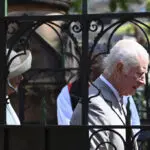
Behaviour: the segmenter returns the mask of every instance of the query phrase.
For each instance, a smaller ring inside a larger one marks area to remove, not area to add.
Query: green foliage
[[[127,0],[120,0],[118,1],[118,5],[121,9],[125,10],[128,10]]]
[[[140,118],[142,119],[146,119],[147,118],[146,107],[146,101],[144,95],[144,88],[143,91],[137,91],[133,97],[135,102],[136,103]]]
[[[146,3],[146,11],[150,11],[150,0],[147,0]]]
[[[132,24],[128,24],[121,26],[116,32],[116,34],[134,34],[134,28]]]
[[[117,8],[120,8],[121,10],[128,11],[128,5],[130,5],[132,3],[138,3],[139,4],[143,1],[141,0],[110,0],[109,7],[111,12],[115,12]]]
[[[115,12],[117,9],[118,8],[122,9],[120,10],[128,11],[128,5],[130,5],[132,3],[137,3],[139,4],[143,1],[141,0],[110,0],[109,5],[108,3],[109,7],[109,8],[111,12]],[[82,8],[82,4],[83,0],[73,0],[72,2],[71,11],[73,12],[82,13],[82,9],[80,8]],[[148,8],[146,8],[150,10],[150,0],[147,0]]]
[[[81,10],[82,4],[82,0],[76,0],[72,1],[72,5],[71,3],[72,7],[71,5],[72,10],[70,11],[75,12],[82,13],[82,8]]]
[[[109,7],[112,12],[114,12],[116,10],[117,6],[117,0],[111,0],[109,4]]]
[[[116,34],[129,34],[134,35],[136,31],[135,28],[136,26],[133,24],[126,24],[122,26],[116,31]],[[141,28],[142,26],[142,28],[146,33],[149,39],[150,39],[150,30],[146,27],[140,24],[138,24]],[[150,27],[150,23],[146,23],[146,22],[144,23]]]

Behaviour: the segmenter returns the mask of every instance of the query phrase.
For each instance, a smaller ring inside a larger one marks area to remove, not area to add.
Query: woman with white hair
[[[12,93],[17,92],[18,88],[18,87],[20,83],[23,78],[22,74],[31,68],[32,57],[31,52],[27,50],[26,52],[22,51],[18,53],[13,50],[11,50],[11,52],[9,56],[8,55],[8,59],[9,57],[8,66],[10,62],[8,78],[7,80],[8,82],[7,90],[7,94],[6,99],[7,99],[6,110],[6,124],[9,125],[20,125],[20,123],[19,119],[10,102],[9,97]],[[6,53],[9,54],[9,50],[7,49]]]

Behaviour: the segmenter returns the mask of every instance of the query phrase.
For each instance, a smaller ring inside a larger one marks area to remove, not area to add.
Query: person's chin
[[[133,91],[128,91],[123,94],[125,96],[134,95],[136,91],[137,90],[131,90]]]
[[[134,95],[136,91],[137,90],[133,90],[127,95]]]

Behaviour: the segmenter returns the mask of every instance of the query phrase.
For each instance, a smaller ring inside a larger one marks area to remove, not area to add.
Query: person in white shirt
[[[73,96],[69,95],[72,94],[71,89],[73,88],[78,92],[73,93],[77,96],[80,96],[79,92],[80,88],[77,82],[79,81],[77,80],[72,83],[70,83],[66,85],[62,88],[60,93],[59,94],[57,98],[57,121],[58,125],[70,125],[70,121],[73,111],[74,108],[73,105],[77,105],[76,104],[78,101],[78,99],[76,100],[71,97]],[[104,55],[99,55],[93,60],[95,61],[90,63],[92,63],[91,68],[90,79],[93,81],[100,75],[103,69],[102,66],[102,60],[106,55],[102,54]],[[99,52],[100,51],[96,49],[93,53],[91,59],[95,57]],[[74,100],[75,100],[75,104],[73,104],[72,106],[72,102],[74,102]]]
[[[17,92],[18,88],[18,87],[20,83],[23,78],[22,74],[31,68],[32,56],[30,51],[28,50],[27,49],[25,53],[24,51],[18,52],[18,53],[13,50],[11,50],[11,52],[9,56],[8,55],[9,54],[9,50],[7,48],[6,53],[7,57],[8,56],[8,60],[7,62],[9,70],[8,78],[7,80],[8,82],[7,89],[6,102],[7,100],[6,109],[6,125],[20,125],[20,121],[16,113],[11,104],[11,101],[9,97],[12,93]]]

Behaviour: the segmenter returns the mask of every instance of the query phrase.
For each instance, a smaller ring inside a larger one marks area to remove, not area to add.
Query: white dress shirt
[[[7,100],[6,109],[6,124],[9,125],[20,125],[20,121],[16,113],[11,104],[9,99]]]

